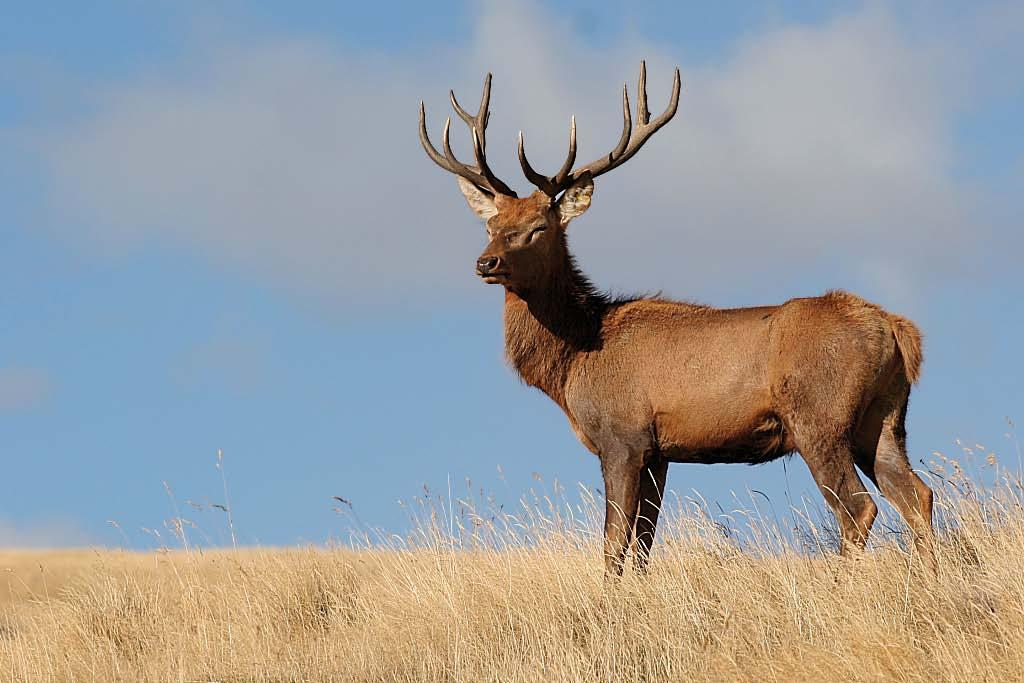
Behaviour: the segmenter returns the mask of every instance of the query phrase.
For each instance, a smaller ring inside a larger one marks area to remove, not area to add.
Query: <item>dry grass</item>
[[[673,503],[649,576],[604,585],[590,499],[573,509],[541,498],[514,516],[427,504],[420,507],[424,520],[412,539],[395,539],[374,549],[273,549],[135,553],[106,551],[0,553],[0,566],[7,569],[0,635],[0,679],[23,681],[762,681],[837,680],[1006,681],[1024,677],[1024,518],[1020,485],[1008,479],[984,491],[957,477],[937,483],[943,526],[938,580],[921,572],[900,535],[875,527],[881,540],[862,559],[847,562],[812,547],[830,542],[829,527],[804,519],[795,537],[764,521],[753,508],[724,518],[692,503]]]

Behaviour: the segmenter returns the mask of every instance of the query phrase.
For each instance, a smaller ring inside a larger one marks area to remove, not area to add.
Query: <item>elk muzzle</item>
[[[503,260],[499,256],[484,254],[476,262],[476,273],[487,282],[492,284],[497,283],[508,274],[503,270],[504,264]]]

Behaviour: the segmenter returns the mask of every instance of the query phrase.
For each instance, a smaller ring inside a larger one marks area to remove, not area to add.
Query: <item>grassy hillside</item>
[[[1020,482],[1004,476],[996,487],[979,490],[947,463],[951,479],[932,478],[939,495],[941,575],[936,579],[921,570],[895,520],[880,518],[871,550],[855,562],[821,551],[833,541],[829,528],[798,513],[781,526],[767,522],[756,509],[712,513],[696,502],[671,501],[649,575],[603,584],[592,498],[575,509],[541,499],[514,515],[428,505],[414,538],[392,539],[376,549],[258,549],[206,551],[1,551],[0,680],[244,681],[819,681],[823,680],[1004,681],[1024,678],[1024,515]]]

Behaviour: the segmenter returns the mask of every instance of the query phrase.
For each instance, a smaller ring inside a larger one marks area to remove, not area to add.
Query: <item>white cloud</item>
[[[211,48],[192,70],[139,82],[114,84],[99,96],[94,116],[48,135],[46,155],[57,195],[69,214],[66,225],[105,246],[164,240],[186,245],[217,264],[270,277],[281,284],[348,302],[370,297],[419,299],[477,284],[470,271],[483,237],[450,178],[428,161],[416,141],[416,103],[424,96],[435,141],[448,111],[445,94],[453,84],[465,103],[475,103],[484,69],[496,72],[489,154],[500,176],[525,189],[514,155],[515,132],[523,127],[535,165],[552,169],[563,154],[570,110],[578,114],[581,158],[597,157],[613,145],[620,125],[617,91],[623,79],[633,83],[638,59],[648,56],[652,110],[664,106],[674,59],[670,49],[633,37],[597,49],[578,40],[570,23],[536,8],[494,3],[482,10],[468,45],[390,60],[329,49],[308,41]],[[729,58],[712,66],[683,65],[684,91],[678,116],[629,165],[598,181],[593,212],[573,228],[582,263],[601,282],[629,289],[667,287],[674,293],[707,296],[728,281],[760,279],[807,267],[824,254],[868,281],[881,272],[896,292],[919,289],[938,265],[948,268],[969,249],[989,242],[963,219],[975,199],[953,179],[951,125],[959,97],[943,80],[944,65],[931,48],[906,41],[885,13],[869,11],[819,27],[777,28],[742,41]]]
[[[48,374],[41,369],[28,367],[6,367],[0,369],[0,412],[33,409],[43,404],[51,392],[51,382]]]

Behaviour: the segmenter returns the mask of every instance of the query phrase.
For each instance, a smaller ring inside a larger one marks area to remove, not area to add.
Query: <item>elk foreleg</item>
[[[640,497],[641,473],[644,468],[641,455],[634,455],[628,452],[618,451],[602,455],[602,468],[605,488],[606,504],[604,531],[604,547],[606,576],[622,576],[625,557],[636,521]]]
[[[635,525],[635,552],[633,560],[635,570],[639,573],[644,573],[647,568],[650,553],[653,543],[664,494],[668,464],[666,460],[659,458],[646,465],[641,472],[640,480],[638,513]]]

